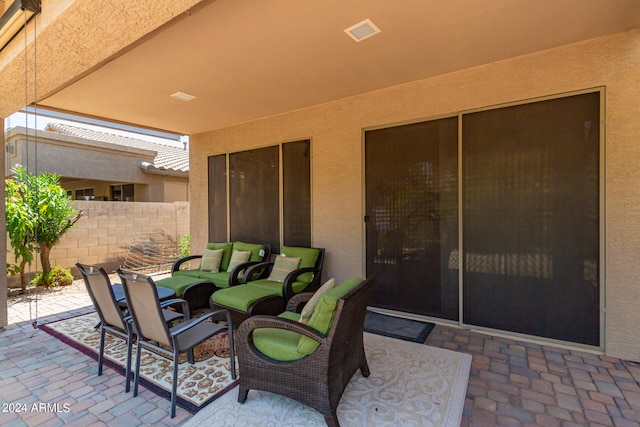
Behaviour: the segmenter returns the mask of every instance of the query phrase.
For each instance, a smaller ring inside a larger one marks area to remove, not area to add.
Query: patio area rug
[[[365,323],[364,327],[365,331],[376,334],[404,340],[419,343],[424,343],[436,324],[409,319],[381,314],[373,311],[367,310],[365,318]]]
[[[458,427],[461,421],[472,357],[466,354],[371,334],[365,333],[365,349],[371,372],[370,377],[364,379],[358,370],[345,390],[337,410],[338,419],[342,427],[385,426]],[[291,399],[263,391],[250,390],[245,404],[237,403],[237,392],[233,390],[209,405],[185,423],[183,427],[227,426],[327,426],[320,413]]]
[[[195,365],[186,364],[186,355],[181,355],[178,377],[179,379],[177,404],[193,414],[237,385],[237,381],[231,378],[229,352],[226,333],[220,333],[195,348]],[[79,316],[38,326],[39,328],[96,360],[98,356],[100,333],[93,328],[99,321],[96,312]],[[171,360],[143,348],[140,372],[140,385],[165,398],[170,399],[172,369]],[[123,385],[126,362],[126,340],[107,334],[105,342],[105,364],[123,375]],[[135,345],[134,345],[132,362],[135,363]]]

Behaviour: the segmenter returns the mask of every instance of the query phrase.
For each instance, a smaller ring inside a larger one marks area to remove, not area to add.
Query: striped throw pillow
[[[219,272],[221,262],[224,250],[222,249],[218,249],[214,250],[210,249],[205,249],[203,253],[200,265],[200,270],[205,271],[216,273]]]
[[[279,282],[283,282],[288,274],[298,268],[300,261],[300,257],[295,257],[277,256],[268,280],[273,281]]]
[[[240,251],[234,250],[231,257],[229,264],[226,270],[230,272],[234,269],[233,268],[240,264],[247,262],[249,260],[251,253],[250,251]]]

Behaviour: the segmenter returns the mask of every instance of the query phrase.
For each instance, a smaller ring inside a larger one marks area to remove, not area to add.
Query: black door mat
[[[434,329],[435,324],[376,313],[368,310],[365,317],[364,330],[367,332],[418,343],[424,343],[430,332]]]

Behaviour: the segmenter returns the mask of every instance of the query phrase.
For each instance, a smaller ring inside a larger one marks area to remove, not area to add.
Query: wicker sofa
[[[370,374],[364,349],[363,339],[364,317],[374,280],[371,276],[367,280],[352,278],[325,292],[319,299],[307,324],[299,323],[300,314],[293,311],[313,294],[305,293],[294,296],[287,305],[287,311],[277,316],[253,316],[243,322],[236,333],[236,346],[240,373],[238,401],[244,403],[250,389],[263,390],[289,397],[313,408],[322,413],[328,426],[339,426],[336,410],[345,388],[358,369],[365,378]]]
[[[242,321],[251,316],[258,314],[276,315],[284,311],[288,300],[296,294],[301,292],[316,291],[320,286],[325,252],[324,248],[314,248],[292,247],[283,246],[280,253],[274,261],[258,263],[248,268],[243,277],[244,283],[216,291],[211,297],[210,305],[213,310],[228,309],[235,325],[239,325]],[[275,278],[280,263],[286,259],[299,259],[297,266],[291,266],[291,270],[284,270],[281,277]]]
[[[268,244],[258,244],[235,241],[237,242],[212,242],[207,244],[202,254],[186,256],[178,259],[172,264],[171,277],[155,281],[156,285],[172,289],[178,297],[185,299],[189,302],[190,310],[209,307],[209,299],[216,290],[227,288],[241,283],[241,279],[248,268],[269,259],[272,247]],[[210,251],[221,251],[222,253],[219,268],[215,271],[204,269],[202,262],[203,255]],[[248,260],[235,265],[231,264],[232,258],[235,252],[250,252]],[[199,264],[195,268],[191,264]],[[189,264],[191,268],[185,268]]]

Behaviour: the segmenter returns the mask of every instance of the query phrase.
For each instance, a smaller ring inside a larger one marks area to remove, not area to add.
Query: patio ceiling
[[[50,108],[186,134],[202,132],[387,87],[635,28],[640,26],[640,2],[635,0],[404,0],[397,2],[386,0],[280,0],[262,1],[240,0],[216,0],[121,52],[97,68],[48,95],[39,104]],[[366,18],[370,19],[382,30],[380,34],[357,43],[342,31]],[[197,97],[188,103],[169,96],[179,90]]]

